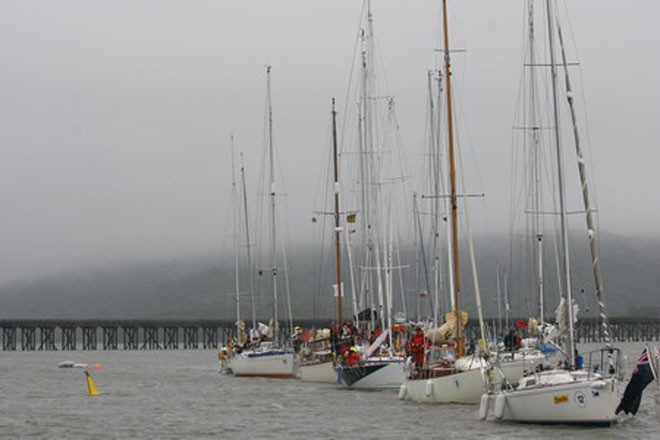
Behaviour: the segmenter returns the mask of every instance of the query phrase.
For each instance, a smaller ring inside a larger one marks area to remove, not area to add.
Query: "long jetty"
[[[2,351],[109,350],[161,350],[184,349],[216,349],[227,344],[236,334],[235,322],[227,320],[87,320],[26,319],[22,320],[0,320],[0,331],[2,335]],[[648,341],[660,341],[660,317],[615,317],[610,319],[610,334],[613,342]],[[577,336],[580,343],[602,342],[601,327],[598,320],[591,318],[581,319],[577,328]],[[330,324],[330,320],[298,320],[295,324],[305,328],[323,328]],[[479,329],[477,322],[470,320],[466,328],[465,337],[477,341]],[[490,318],[486,324],[489,329],[496,328],[500,320]],[[289,327],[284,322],[280,326],[283,338],[289,336]]]

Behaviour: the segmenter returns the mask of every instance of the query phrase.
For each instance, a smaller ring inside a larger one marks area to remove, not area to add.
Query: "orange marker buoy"
[[[93,364],[93,369],[97,370],[102,369],[102,366],[100,364],[96,363],[97,364]]]

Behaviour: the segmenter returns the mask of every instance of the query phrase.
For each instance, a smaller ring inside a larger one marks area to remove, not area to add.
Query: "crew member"
[[[416,367],[419,369],[422,365],[424,360],[425,344],[425,336],[423,331],[421,327],[417,326],[411,338],[410,343],[410,354]]]
[[[356,366],[359,362],[360,358],[360,356],[355,346],[352,346],[345,356],[345,365],[348,367]]]
[[[301,337],[301,327],[299,326],[295,326],[294,331],[294,332],[291,337],[294,350],[296,353],[300,352],[301,344],[302,344]]]
[[[507,351],[516,351],[520,346],[521,341],[515,330],[511,329],[508,335],[504,337],[504,341],[505,347]]]

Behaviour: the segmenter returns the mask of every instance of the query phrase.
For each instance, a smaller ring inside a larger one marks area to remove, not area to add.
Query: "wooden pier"
[[[69,351],[81,349],[85,351],[96,350],[134,350],[215,349],[227,343],[235,333],[234,323],[227,321],[199,320],[189,321],[118,320],[0,320],[0,331],[2,335],[2,351],[51,351],[56,350]]]
[[[0,320],[0,331],[2,335],[2,351],[14,351],[133,350],[216,349],[227,344],[235,334],[234,321],[204,320],[6,320]],[[614,343],[660,340],[660,317],[644,318],[621,317],[610,319],[610,333]],[[578,323],[577,334],[580,343],[602,342],[601,325],[596,319],[583,319]],[[466,338],[475,340],[479,339],[479,328],[476,321],[470,321],[465,331]],[[302,320],[295,323],[304,328],[314,327],[319,328],[327,327],[331,321],[318,321]],[[280,326],[283,338],[288,336],[288,326],[284,322]],[[491,319],[486,322],[487,328],[494,329],[498,320]]]

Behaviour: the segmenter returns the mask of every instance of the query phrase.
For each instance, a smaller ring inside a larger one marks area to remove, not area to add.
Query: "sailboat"
[[[241,289],[241,260],[243,256],[239,247],[241,228],[239,223],[243,222],[246,253],[246,266],[251,271],[252,265],[250,232],[248,214],[248,204],[244,162],[242,152],[240,170],[242,201],[242,206],[239,202],[238,189],[235,172],[234,147],[234,135],[230,135],[232,158],[232,185],[230,201],[232,212],[233,245],[234,259],[234,271],[236,318],[236,336],[233,342],[221,348],[218,354],[221,374],[234,374],[231,367],[232,357],[242,351],[248,342],[248,336],[245,331],[246,325],[241,312],[241,297],[243,293]],[[252,328],[256,328],[256,311],[253,276],[248,276],[248,284],[251,306]]]
[[[360,330],[368,335],[377,330],[382,331],[369,345],[361,344],[350,335],[343,340],[342,359],[337,364],[337,381],[340,386],[356,389],[397,389],[404,379],[404,357],[395,352],[392,334],[393,322],[393,273],[396,269],[394,265],[394,215],[392,182],[401,181],[401,176],[388,176],[385,149],[382,137],[387,137],[378,126],[379,109],[376,101],[387,99],[389,127],[394,127],[394,101],[392,97],[376,96],[376,68],[373,29],[373,17],[370,0],[365,0],[366,24],[360,34],[362,47],[360,62],[361,69],[359,107],[359,168],[360,196],[359,257],[361,261],[359,287],[353,285],[354,298],[360,296],[354,311],[356,319],[362,322]],[[350,351],[358,353],[359,360],[347,362]],[[350,253],[350,242],[346,246]]]
[[[408,366],[406,379],[400,388],[399,397],[419,402],[430,403],[454,403],[473,404],[478,403],[486,388],[486,378],[490,375],[501,384],[502,374],[497,370],[493,370],[487,358],[489,354],[484,328],[471,233],[467,229],[468,237],[481,334],[485,345],[480,353],[470,356],[466,355],[464,336],[464,328],[467,322],[467,313],[461,309],[461,282],[458,237],[458,199],[456,177],[456,169],[451,73],[451,64],[446,0],[443,0],[444,72],[447,109],[447,134],[449,187],[450,191],[449,203],[451,211],[450,220],[450,279],[452,298],[452,311],[445,315],[446,322],[441,327],[428,330],[425,336],[425,342],[430,341],[424,349],[423,356],[412,356],[411,362]],[[464,212],[468,228],[467,213],[467,203]]]
[[[557,165],[556,176],[559,211],[560,244],[559,249],[561,298],[557,312],[557,323],[563,340],[559,345],[565,360],[562,367],[534,373],[522,378],[517,388],[488,393],[482,396],[479,415],[484,420],[491,414],[498,420],[538,423],[552,423],[610,425],[617,421],[616,410],[619,401],[621,376],[620,363],[620,351],[610,344],[601,270],[599,261],[593,212],[586,177],[585,162],[580,145],[572,92],[560,24],[555,17],[555,9],[552,0],[546,0],[545,7],[552,92],[552,131]],[[577,353],[575,332],[576,310],[572,296],[570,256],[568,242],[568,227],[566,201],[566,180],[563,161],[563,145],[560,127],[558,68],[563,67],[565,89],[576,152],[596,294],[606,347],[600,350],[582,355]],[[561,51],[561,62],[556,61],[555,47],[558,41]],[[528,1],[529,16],[533,18],[533,1]]]
[[[271,66],[266,66],[267,84],[267,103],[268,133],[267,137],[270,177],[270,248],[271,278],[273,293],[273,310],[272,329],[268,332],[263,332],[261,340],[252,341],[250,345],[232,356],[230,365],[235,376],[249,376],[279,378],[294,378],[298,373],[298,360],[293,348],[282,345],[280,340],[278,306],[278,280],[276,237],[276,191],[274,165],[273,127],[271,95]],[[268,333],[273,335],[266,340],[263,333]]]

